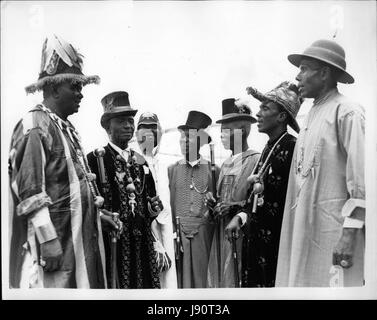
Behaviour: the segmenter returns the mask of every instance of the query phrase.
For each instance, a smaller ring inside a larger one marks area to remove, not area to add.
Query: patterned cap
[[[156,114],[151,112],[145,112],[141,114],[137,125],[137,127],[138,129],[140,125],[154,125],[152,124],[159,126],[159,120]]]
[[[246,87],[247,93],[251,95],[262,102],[271,101],[277,103],[283,107],[287,112],[290,116],[289,126],[298,133],[300,129],[296,119],[295,119],[299,110],[303,100],[298,93],[298,89],[296,85],[288,81],[284,81],[275,88],[265,94],[263,94],[256,89],[252,87]]]
[[[58,84],[67,81],[78,82],[84,85],[91,83],[99,84],[100,78],[97,76],[87,76],[82,73],[83,61],[83,56],[70,44],[61,38],[55,35],[54,35],[45,39],[42,50],[41,66],[38,81],[26,87],[25,89],[27,93],[33,93],[37,91],[42,90],[45,85],[50,84]]]

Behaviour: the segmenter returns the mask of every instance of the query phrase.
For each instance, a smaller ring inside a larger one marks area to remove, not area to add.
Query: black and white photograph
[[[1,1],[1,214],[2,296],[5,300],[203,300],[203,304],[187,309],[169,309],[169,315],[231,314],[225,303],[208,308],[204,300],[271,300],[280,299],[319,300],[377,299],[377,54],[376,1]],[[162,305],[152,304],[142,312],[147,316],[167,314]]]

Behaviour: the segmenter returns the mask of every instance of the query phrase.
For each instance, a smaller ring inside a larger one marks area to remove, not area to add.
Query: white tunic
[[[348,269],[332,266],[332,253],[341,235],[345,216],[364,220],[364,216],[354,217],[354,208],[362,208],[361,212],[365,214],[364,151],[365,129],[365,121],[363,108],[340,94],[336,88],[319,100],[315,101],[298,136],[291,167],[286,201],[281,235],[277,271],[276,286],[302,286],[313,287],[339,285],[363,285],[364,233],[363,228],[358,231],[354,260],[354,266]],[[338,277],[336,282],[333,277]]]

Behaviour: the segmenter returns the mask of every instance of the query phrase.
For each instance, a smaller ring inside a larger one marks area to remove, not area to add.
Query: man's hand
[[[163,246],[160,241],[156,239],[157,240],[153,243],[156,254],[156,259],[159,272],[163,272],[167,270],[171,267],[171,260]]]
[[[63,253],[62,248],[60,242],[58,238],[55,238],[55,239],[45,242],[40,245],[41,255],[41,259],[40,263],[43,268],[45,272],[51,272],[60,269],[62,262]]]
[[[113,213],[105,209],[101,209],[102,215],[100,215],[102,228],[105,232],[118,231],[120,230],[121,226],[116,223],[113,219]],[[119,219],[119,224],[121,224],[121,223]]]
[[[353,265],[353,261],[352,261],[354,253],[356,233],[358,229],[354,228],[343,228],[342,236],[341,237],[333,251],[333,265],[339,265],[344,268],[349,268]]]
[[[241,218],[237,215],[235,215],[226,227],[225,230],[225,236],[231,243],[233,237],[236,239],[240,238],[239,237],[239,231],[241,228],[241,222],[242,224]]]
[[[216,205],[216,200],[213,195],[212,192],[207,192],[205,195],[205,197],[204,202],[207,207],[212,210],[213,210]]]
[[[147,198],[150,203],[152,207],[153,211],[158,212],[162,211],[164,208],[162,202],[159,197],[158,195],[156,196],[151,198],[149,197]]]

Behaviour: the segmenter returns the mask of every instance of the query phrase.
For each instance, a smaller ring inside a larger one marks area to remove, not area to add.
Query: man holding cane
[[[104,227],[119,231],[119,224],[113,221],[114,213],[119,213],[119,219],[123,224],[123,229],[117,240],[116,250],[117,288],[160,288],[159,273],[153,245],[153,237],[151,231],[151,222],[156,218],[163,207],[161,202],[156,194],[155,184],[147,163],[143,157],[128,146],[134,132],[134,117],[137,111],[131,107],[127,92],[117,91],[106,95],[101,101],[104,109],[104,113],[101,118],[101,125],[107,132],[110,141],[108,145],[104,147],[105,153],[103,157],[105,177],[104,181],[100,181],[101,177],[98,158],[93,152],[88,155],[88,161],[91,168],[97,175],[97,182],[102,186],[101,193],[105,199],[104,209],[101,217]],[[107,270],[115,270],[113,264],[115,259],[109,259],[110,253],[108,246],[109,242],[106,240]],[[114,276],[108,271],[108,277]],[[113,233],[112,241],[116,240]]]
[[[211,192],[206,194],[206,201],[207,205],[214,214],[217,229],[213,238],[209,263],[208,282],[209,287],[213,288],[220,287],[238,287],[239,283],[238,279],[241,271],[241,262],[240,260],[243,237],[243,233],[237,230],[235,235],[231,234],[228,238],[228,225],[234,216],[241,219],[237,214],[242,211],[246,203],[247,194],[250,184],[247,179],[256,165],[259,157],[258,152],[249,149],[247,141],[251,128],[251,124],[257,121],[251,114],[249,107],[232,98],[222,100],[223,116],[217,123],[221,123],[221,139],[225,149],[231,150],[232,154],[229,158],[225,160],[221,168],[217,188],[216,199]],[[233,237],[236,242],[235,246],[231,244]]]
[[[182,154],[184,158],[168,168],[172,215],[174,220],[175,229],[181,249],[177,246],[175,250],[182,250],[182,252],[176,252],[177,258],[181,258],[181,262],[177,265],[178,281],[179,288],[205,288],[207,285],[207,278],[208,262],[214,226],[209,212],[204,202],[206,192],[213,190],[212,181],[212,176],[213,172],[208,161],[202,158],[199,152],[200,148],[211,141],[211,138],[205,130],[210,125],[212,121],[208,115],[198,111],[190,111],[186,123],[178,127],[181,133],[180,144]],[[217,176],[218,168],[215,169],[215,180]]]
[[[103,244],[98,209],[104,200],[98,195],[95,182],[86,161],[79,134],[67,118],[79,110],[83,96],[81,92],[84,85],[99,82],[99,76],[87,76],[82,73],[82,57],[73,46],[54,34],[45,40],[42,51],[42,63],[38,81],[26,88],[28,94],[43,90],[43,102],[38,104],[19,121],[13,132],[9,158],[9,169],[12,200],[11,220],[12,230],[9,271],[11,288],[105,288]]]
[[[249,196],[250,201],[247,205],[247,214],[240,214],[246,224],[244,228],[246,235],[243,245],[242,256],[242,287],[274,287],[281,226],[284,209],[285,199],[292,156],[295,144],[296,138],[287,132],[287,124],[295,131],[299,133],[299,127],[295,118],[299,110],[301,103],[298,93],[298,89],[295,85],[288,82],[284,82],[264,95],[252,87],[246,88],[249,93],[261,102],[257,116],[258,131],[268,135],[269,139],[263,151],[257,166],[248,180],[252,183]],[[241,228],[240,219],[234,218],[228,226],[228,236]]]

